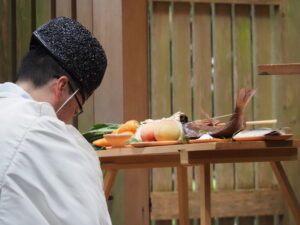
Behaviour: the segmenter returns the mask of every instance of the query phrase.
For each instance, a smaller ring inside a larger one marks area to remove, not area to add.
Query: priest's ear
[[[58,78],[57,79],[54,83],[54,87],[52,88],[54,88],[55,96],[58,98],[60,98],[66,95],[69,95],[69,90],[68,86],[69,78],[67,76],[63,75]]]

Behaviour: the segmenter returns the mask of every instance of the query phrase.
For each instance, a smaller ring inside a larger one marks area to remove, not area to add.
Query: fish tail
[[[251,89],[241,88],[238,93],[238,94],[236,102],[235,112],[243,112],[248,104],[252,98],[256,91],[255,89]]]

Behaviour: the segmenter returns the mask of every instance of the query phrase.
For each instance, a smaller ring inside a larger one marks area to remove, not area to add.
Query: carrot
[[[109,144],[109,142],[104,138],[100,138],[102,139],[98,139],[92,142],[92,144],[99,147],[103,147],[104,145],[104,147],[109,146],[111,146],[111,144]]]

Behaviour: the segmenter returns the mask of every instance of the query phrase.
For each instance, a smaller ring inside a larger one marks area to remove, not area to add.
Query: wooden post
[[[95,93],[95,100],[94,104],[95,112],[95,122],[116,122],[120,123],[130,119],[143,120],[148,117],[148,93],[147,74],[148,68],[147,49],[148,45],[147,40],[147,0],[138,1],[134,0],[94,0],[93,3],[93,30],[95,35],[101,42],[107,54],[108,60],[108,66],[106,74],[100,88]],[[124,201],[124,219],[123,224],[129,225],[136,224],[142,225],[149,224],[149,180],[148,169],[138,169],[140,170],[124,171],[124,187],[123,191]]]

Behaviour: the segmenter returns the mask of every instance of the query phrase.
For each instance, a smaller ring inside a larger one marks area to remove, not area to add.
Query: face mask
[[[56,110],[56,114],[58,114],[58,113],[71,99],[78,93],[79,89],[79,88],[74,92],[73,93],[60,107]]]

